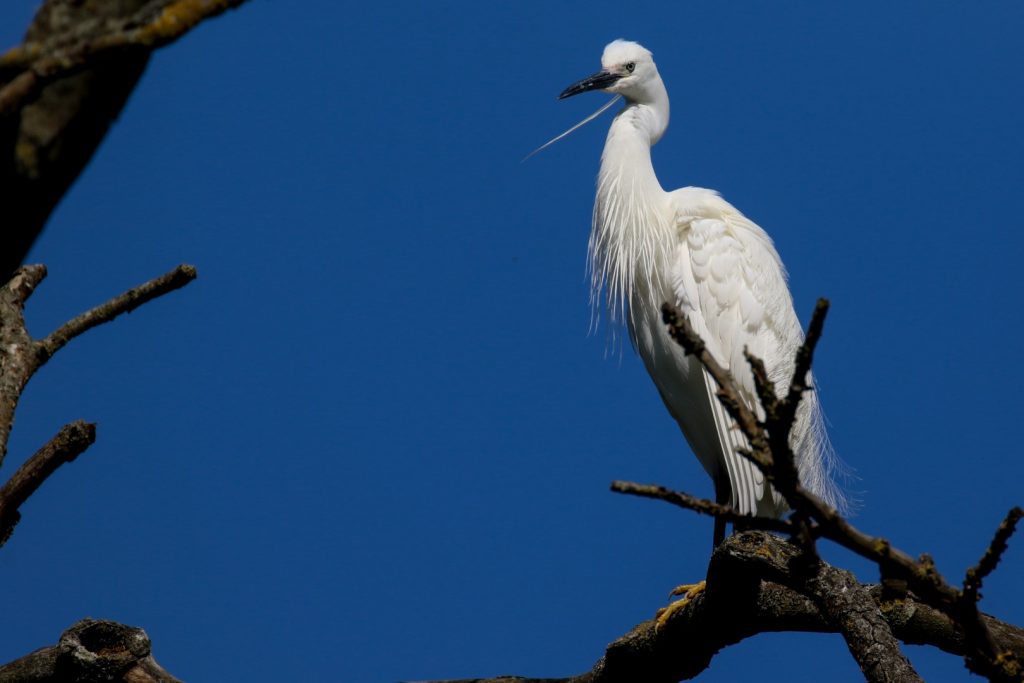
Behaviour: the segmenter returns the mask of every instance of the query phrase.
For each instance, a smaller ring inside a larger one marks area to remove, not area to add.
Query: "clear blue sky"
[[[19,408],[6,474],[68,420],[98,421],[99,442],[34,495],[0,562],[6,605],[0,661],[55,641],[62,629],[86,614],[143,626],[166,668],[187,680],[330,680],[371,683],[509,673],[556,676],[588,669],[611,640],[654,613],[672,585],[704,575],[712,523],[662,504],[612,495],[606,487],[615,478],[661,483],[707,496],[712,490],[631,350],[606,357],[605,334],[588,335],[585,253],[595,176],[609,115],[523,164],[522,156],[602,104],[601,94],[556,102],[562,87],[596,70],[604,43],[622,36],[652,48],[672,99],[672,124],[653,155],[662,185],[714,187],[775,237],[803,320],[819,295],[834,302],[816,367],[836,449],[857,473],[858,524],[915,553],[928,551],[954,582],[977,559],[1009,506],[1024,503],[1021,439],[1022,238],[1024,6],[1018,2],[586,3],[287,3],[256,0],[159,52],[101,149],[60,207],[31,255],[52,273],[30,302],[29,323],[38,336],[87,307],[185,261],[199,267],[198,282],[74,342],[37,375]],[[838,636],[761,636],[721,653],[702,680],[730,681],[782,667],[788,681],[861,680]],[[1024,539],[1017,538],[985,590],[985,609],[1024,624]],[[914,663],[929,681],[969,680],[956,658],[910,647]],[[11,1],[0,9],[1,42],[16,43],[35,3]],[[872,568],[836,550],[828,555],[874,581]]]

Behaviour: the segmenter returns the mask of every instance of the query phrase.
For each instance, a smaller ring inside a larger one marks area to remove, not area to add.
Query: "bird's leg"
[[[714,522],[713,543],[713,550],[724,541],[725,537],[726,523],[724,519],[716,518]]]
[[[670,597],[684,596],[680,599],[672,602],[657,612],[656,617],[656,629],[660,631],[674,614],[682,609],[706,589],[706,580],[697,583],[679,585],[670,592]],[[721,505],[729,505],[731,493],[727,477],[718,477],[715,481],[715,498],[717,503]],[[724,519],[716,517],[714,521],[713,550],[725,540],[726,523]]]
[[[727,477],[720,476],[715,478],[714,484],[715,488],[715,502],[720,505],[728,505],[730,501],[731,491]],[[725,540],[726,521],[720,517],[716,517],[714,521],[713,544],[713,551]]]

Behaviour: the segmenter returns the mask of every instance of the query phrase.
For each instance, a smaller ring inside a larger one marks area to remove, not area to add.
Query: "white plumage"
[[[651,163],[650,148],[663,136],[669,121],[669,99],[650,52],[636,43],[616,39],[604,49],[601,71],[565,89],[562,98],[598,88],[624,97],[627,103],[611,124],[601,161],[589,248],[593,301],[606,304],[613,319],[625,320],[634,344],[664,401],[700,461],[715,483],[716,498],[743,513],[777,517],[787,509],[783,500],[766,482],[755,466],[736,452],[746,442],[714,395],[714,383],[695,358],[687,357],[668,335],[659,310],[663,302],[671,301],[684,313],[716,359],[733,373],[749,405],[757,406],[752,375],[743,355],[744,348],[762,359],[780,394],[787,388],[794,368],[794,354],[803,337],[788,288],[784,268],[769,236],[712,190],[689,187],[666,193],[660,185]],[[815,391],[803,396],[791,439],[803,485],[835,506],[843,501],[831,478],[833,458],[824,432],[821,412]]]

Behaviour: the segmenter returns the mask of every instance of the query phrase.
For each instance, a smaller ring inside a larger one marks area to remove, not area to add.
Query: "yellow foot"
[[[698,595],[704,591],[706,587],[706,581],[701,581],[696,584],[686,584],[678,586],[670,592],[670,596],[676,596],[683,595],[681,599],[674,601],[667,606],[659,610],[656,615],[656,622],[655,626],[656,630],[661,630],[675,614],[682,609]]]

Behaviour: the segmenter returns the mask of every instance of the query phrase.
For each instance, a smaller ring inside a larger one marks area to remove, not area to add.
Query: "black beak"
[[[601,71],[592,75],[569,86],[559,95],[559,99],[564,99],[587,91],[604,89],[610,87],[623,76],[605,71]]]

